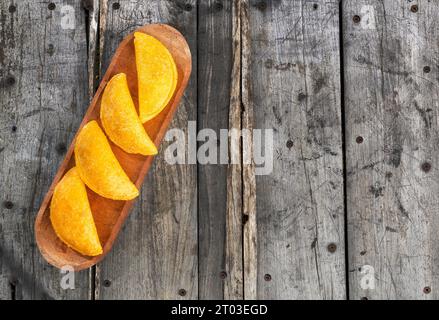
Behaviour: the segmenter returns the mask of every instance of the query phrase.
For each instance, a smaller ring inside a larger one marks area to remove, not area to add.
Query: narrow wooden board
[[[255,164],[252,160],[251,162],[242,165],[242,232],[243,246],[242,250],[243,260],[243,298],[247,300],[252,300],[257,299],[257,272],[258,274],[257,236],[256,186]],[[241,129],[253,131],[254,123],[254,108],[252,104],[250,85],[252,81],[251,76],[251,40],[250,29],[249,0],[236,2],[235,11],[238,13],[234,20],[239,27],[237,33],[239,33],[240,43],[239,49],[241,57],[240,62],[241,83],[240,87],[241,93],[240,114]],[[242,145],[242,154],[253,155],[253,139],[249,139],[252,140]]]
[[[87,299],[89,295],[89,276],[87,271],[75,273],[75,290],[63,290],[60,284],[63,274],[46,263],[36,248],[33,227],[38,208],[50,184],[88,105],[87,37],[86,20],[86,12],[79,1],[51,1],[55,6],[51,11],[48,6],[49,1],[38,2],[27,0],[21,1],[0,1],[0,222],[0,299]],[[69,18],[68,24],[63,17]],[[66,16],[70,12],[74,15]]]
[[[231,89],[232,57],[232,1],[219,2],[215,0],[198,2],[198,53],[199,61],[198,80],[200,84],[198,88],[198,130],[207,129],[213,129],[220,140],[220,129],[229,129],[229,110]],[[199,299],[223,299],[225,295],[225,286],[232,278],[226,269],[226,229],[227,201],[227,164],[220,164],[198,165],[198,201],[199,223],[198,227],[199,237]],[[240,239],[235,239],[236,245],[241,245]],[[237,84],[239,87],[239,74]],[[203,144],[202,140],[199,144]]]
[[[197,199],[197,174],[195,165],[168,165],[164,159],[164,151],[169,144],[164,141],[142,188],[142,192],[113,249],[104,261],[97,266],[97,299],[197,299],[198,293]],[[197,26],[196,1],[174,2],[160,1],[105,1],[101,6],[101,17],[100,21],[102,45],[102,73],[108,66],[112,55],[123,37],[138,26],[147,23],[167,23],[177,28],[188,41],[193,56],[193,70],[196,70],[197,34]],[[188,121],[197,121],[197,75],[194,71],[170,128],[180,128],[187,133]]]
[[[349,0],[343,2],[343,33],[345,73],[347,188],[349,270],[350,299],[437,299],[439,283],[439,232],[438,203],[439,183],[438,105],[439,101],[438,85],[439,9],[437,1],[371,0]],[[374,281],[367,284],[368,276]],[[353,19],[358,14],[360,21]]]
[[[267,1],[251,0],[247,11],[249,24],[250,56],[248,83],[249,106],[253,108],[255,129],[272,129],[274,138],[274,167],[270,174],[256,176],[257,244],[258,245],[257,297],[263,299],[342,299],[346,297],[345,283],[343,169],[340,90],[339,9],[338,1]],[[328,250],[329,244],[335,244],[337,249],[333,253]]]

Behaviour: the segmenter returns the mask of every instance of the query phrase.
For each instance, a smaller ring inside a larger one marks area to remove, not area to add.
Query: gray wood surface
[[[169,143],[164,142],[145,181],[141,194],[112,250],[103,262],[97,266],[97,286],[99,290],[96,299],[198,299],[197,186],[197,174],[196,165],[168,165],[164,159],[164,150]],[[186,38],[193,54],[193,73],[183,99],[170,128],[180,128],[187,131],[188,121],[197,121],[197,8],[194,1],[178,2],[163,1],[112,1],[101,3],[101,24],[103,41],[102,56],[102,74],[123,37],[139,26],[149,23],[167,23],[177,28]],[[119,3],[119,7],[114,7],[114,3]]]
[[[7,0],[0,1],[0,299],[384,299],[438,299],[439,221],[437,217],[439,188],[438,105],[439,2],[435,1],[377,0],[122,0],[49,1]],[[189,121],[195,121],[197,129],[212,128],[219,135],[221,129],[274,129],[274,165],[272,174],[256,176],[254,163],[244,163],[244,155],[253,152],[252,144],[238,141],[237,165],[168,165],[163,152],[170,142],[164,142],[143,187],[142,192],[111,253],[96,267],[75,274],[76,290],[63,290],[60,285],[61,273],[44,262],[35,245],[33,226],[38,207],[82,118],[95,89],[121,39],[138,26],[154,22],[168,23],[184,33],[193,53],[193,75],[172,126],[187,131]],[[74,7],[74,30],[61,23],[70,8]],[[374,289],[364,287],[369,275],[373,280]]]
[[[363,1],[344,1],[343,9],[345,78],[348,237],[349,259],[349,284],[352,299],[426,299],[439,297],[438,291],[439,227],[438,211],[439,177],[438,120],[438,63],[439,7],[436,1]],[[360,285],[369,265],[374,268],[375,289],[364,290]],[[353,20],[353,15],[361,15],[361,21],[357,24]],[[359,143],[358,137],[363,137],[363,143]]]
[[[198,69],[198,129],[212,128],[220,139],[220,129],[229,129],[229,110],[232,81],[232,11],[233,5],[232,1],[225,1],[221,2],[210,0],[200,2],[198,10],[198,64],[205,67]],[[227,201],[228,197],[228,168],[227,164],[210,164],[198,166],[198,171],[199,257],[199,299],[222,299],[228,296],[228,284],[234,284],[233,278],[234,274],[230,273],[229,257],[227,253],[226,227],[228,207]],[[240,247],[242,243],[239,237],[234,239],[235,243]],[[242,296],[242,287],[239,292]],[[238,76],[238,89],[239,87],[239,74]]]
[[[248,11],[250,45],[249,96],[254,115],[254,128],[274,130],[274,165],[272,174],[256,176],[257,243],[258,247],[257,297],[264,299],[342,299],[346,297],[345,281],[344,229],[343,180],[343,165],[340,90],[339,3],[332,1],[285,1],[266,2],[250,1]],[[334,253],[328,252],[328,245],[333,243],[338,247]]]
[[[87,31],[84,23],[86,14],[80,2],[64,1],[53,1],[55,8],[49,10],[48,2],[22,1],[0,1],[0,4],[0,202],[0,299],[50,299],[54,298],[85,299],[89,297],[89,271],[76,273],[76,290],[63,290],[60,286],[61,275],[58,269],[51,267],[43,260],[36,247],[33,228],[36,214],[43,197],[88,106]],[[67,21],[63,29],[61,9],[69,4],[75,12],[71,19],[75,26],[71,30]]]

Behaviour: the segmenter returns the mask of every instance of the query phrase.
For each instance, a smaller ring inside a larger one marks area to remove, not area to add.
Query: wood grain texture
[[[256,185],[255,166],[254,161],[245,164],[243,160],[242,165],[243,201],[242,205],[243,213],[243,291],[244,299],[249,300],[257,299],[257,273],[258,269],[257,250],[257,222],[256,199]],[[249,0],[240,1],[235,11],[237,11],[236,17],[239,28],[241,59],[241,125],[242,129],[252,130],[254,126],[254,107],[250,97],[251,71],[251,38],[249,26]],[[253,155],[253,140],[251,139],[250,143],[242,144],[242,150],[243,158]]]
[[[164,151],[167,144],[163,143],[143,186],[141,194],[112,251],[103,262],[98,265],[97,279],[98,299],[192,299],[198,297],[197,276],[198,272],[197,245],[197,180],[196,167],[192,165],[168,165],[164,159]],[[196,70],[196,7],[194,2],[166,1],[119,1],[119,6],[115,6],[116,1],[104,1],[101,5],[101,20],[102,32],[100,36],[104,38],[102,49],[102,73],[106,69],[114,51],[123,37],[140,25],[157,22],[170,24],[178,29],[188,41],[193,55],[193,70]],[[188,121],[196,121],[197,104],[196,99],[196,73],[194,73],[170,128],[180,128],[187,131]]]
[[[232,78],[232,1],[223,1],[209,0],[198,3],[198,65],[203,67],[198,68],[198,130],[207,129],[214,130],[219,140],[221,133],[221,129],[229,129],[229,116],[231,87],[237,85],[239,92],[239,73],[237,78],[238,82],[234,84]],[[228,167],[227,163],[198,165],[198,207],[199,223],[198,227],[199,237],[199,299],[222,299],[227,296],[233,297],[233,289],[227,289],[234,284],[235,270],[231,270],[229,262],[230,254],[227,252],[233,252],[233,248],[228,248],[227,244],[230,237],[227,233],[228,191]],[[242,242],[240,237],[233,239],[236,246],[240,247]],[[203,144],[202,140],[199,144]]]
[[[232,70],[230,83],[229,138],[229,164],[227,172],[227,190],[226,231],[226,248],[225,248],[227,280],[225,284],[224,299],[243,299],[243,244],[242,229],[243,215],[242,208],[243,204],[242,175],[242,139],[234,137],[234,132],[241,132],[241,115],[242,111],[241,100],[241,42],[239,1],[232,1]]]
[[[249,1],[248,11],[251,58],[248,82],[249,98],[254,114],[254,128],[274,130],[274,166],[271,174],[256,176],[257,241],[258,245],[257,297],[264,299],[344,299],[345,295],[344,219],[340,87],[339,35],[339,7],[336,1],[264,1]],[[330,243],[336,243],[337,249],[333,254],[326,249]]]
[[[87,299],[89,295],[89,276],[87,271],[75,274],[76,290],[63,290],[60,286],[61,275],[58,269],[50,267],[40,255],[35,245],[33,223],[41,200],[47,190],[59,164],[88,104],[87,38],[85,22],[85,11],[80,2],[62,1],[53,1],[55,7],[50,10],[46,1],[38,2],[24,0],[19,2],[5,1],[0,2],[0,107],[0,190],[1,204],[0,213],[0,297],[11,299]],[[62,20],[68,13],[62,10],[74,10],[70,20],[71,24],[62,24]]]
[[[357,299],[365,297],[371,299],[437,299],[439,248],[438,194],[439,190],[438,103],[438,60],[439,8],[437,2],[429,1],[367,1],[344,1],[343,9],[345,78],[348,231],[350,299]],[[364,290],[360,284],[368,270],[366,264],[374,269],[374,289]],[[361,21],[356,23],[352,20],[354,15],[360,15]],[[431,287],[431,293],[424,293],[425,287]]]

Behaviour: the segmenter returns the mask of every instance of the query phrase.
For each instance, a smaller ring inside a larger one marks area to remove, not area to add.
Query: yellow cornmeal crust
[[[69,170],[55,187],[51,202],[50,211],[50,219],[55,232],[60,239],[68,246],[84,255],[91,256],[101,255],[103,251],[100,242],[89,203],[85,186],[78,173],[76,166]]]
[[[177,86],[178,76],[177,68],[174,60],[171,54],[168,50],[160,41],[153,37],[144,33],[139,32],[135,32],[134,37],[134,41],[138,82],[139,112],[139,116],[142,124],[158,115],[166,106],[172,97]]]
[[[93,120],[86,124],[81,130],[77,137],[74,149],[76,166],[79,174],[84,183],[92,190],[103,197],[115,200],[129,200],[133,199],[139,195],[139,191],[129,178],[123,169],[115,156],[105,135],[97,122]]]
[[[126,74],[121,73],[112,77],[106,86],[101,100],[100,115],[101,122],[105,132],[111,141],[128,153],[147,155],[153,155],[157,154],[157,149],[153,142],[147,134],[143,125],[139,118],[128,87]]]

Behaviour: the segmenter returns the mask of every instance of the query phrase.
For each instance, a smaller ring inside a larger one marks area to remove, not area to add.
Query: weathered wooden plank
[[[250,0],[248,11],[250,50],[250,62],[248,80],[249,107],[253,107],[255,129],[273,129],[274,143],[274,165],[271,173],[256,176],[257,240],[258,246],[257,297],[271,299],[345,299],[344,214],[340,87],[339,9],[337,1],[270,1]]]
[[[168,165],[164,159],[164,150],[169,143],[164,142],[144,184],[141,194],[133,210],[112,250],[103,262],[99,264],[97,275],[98,299],[193,299],[198,297],[197,199],[197,174],[195,165]],[[197,15],[195,1],[166,1],[162,0],[140,1],[102,1],[101,6],[101,21],[103,45],[101,49],[102,55],[102,75],[116,48],[123,37],[140,25],[158,22],[167,23],[177,28],[187,39],[193,55],[193,70],[197,69],[196,53],[197,47]],[[173,122],[170,128],[180,128],[187,133],[188,121],[197,121],[197,77],[195,71],[192,77]]]
[[[439,161],[438,136],[438,70],[439,4],[434,1],[365,1],[349,1],[343,4],[345,83],[348,234],[350,295],[352,299],[421,299],[438,298],[439,275],[437,263],[439,259],[438,242],[439,219],[438,214],[439,172],[437,168]],[[374,288],[369,290],[366,282],[368,274],[372,276]]]
[[[241,176],[233,171],[232,166],[228,168],[227,163],[198,165],[199,247],[199,299],[209,299],[238,298],[242,297],[242,269],[236,267],[234,262],[242,263],[241,246],[242,248],[241,225],[228,217],[233,216],[233,209],[236,208],[239,218],[241,214],[241,205],[233,206],[234,202],[228,204],[228,200],[236,199],[240,203],[241,191],[228,194],[234,186],[239,188],[239,184],[231,184],[230,180],[233,176],[240,182]],[[219,140],[221,133],[220,129],[229,129],[229,107],[231,103],[231,91],[233,86],[238,94],[240,89],[239,65],[234,66],[235,58],[239,60],[240,52],[234,58],[232,44],[235,36],[232,32],[233,1],[222,1],[210,0],[199,2],[198,13],[198,62],[200,67],[198,71],[198,130],[209,129],[214,130]],[[240,117],[240,103],[238,95],[234,104],[238,106],[238,116]],[[236,75],[232,80],[232,69],[237,70]]]
[[[243,299],[243,219],[242,156],[242,139],[235,137],[234,132],[241,132],[242,123],[241,86],[241,43],[240,20],[240,1],[233,1],[232,4],[232,66],[230,96],[229,119],[229,164],[227,172],[227,199],[226,222],[226,270],[228,278],[226,283],[224,299]]]
[[[258,268],[257,253],[257,232],[256,199],[256,182],[254,161],[247,163],[242,162],[243,214],[243,280],[244,284],[243,293],[244,299],[249,300],[257,299],[257,272]],[[254,108],[251,102],[250,94],[251,72],[250,74],[251,62],[251,40],[249,27],[249,2],[246,0],[239,3],[236,8],[239,27],[241,59],[241,125],[242,129],[252,131],[254,126]],[[251,139],[250,143],[242,144],[242,155],[253,155],[253,140]]]
[[[50,267],[40,255],[35,245],[33,226],[39,204],[51,181],[70,141],[88,105],[87,41],[84,9],[79,1],[49,1],[37,2],[24,0],[22,1],[1,1],[0,6],[0,155],[0,279],[0,297],[10,299],[35,299],[68,298],[85,299],[89,297],[89,276],[87,271],[76,273],[75,280],[76,290],[63,290],[60,285],[61,275],[58,269]]]

